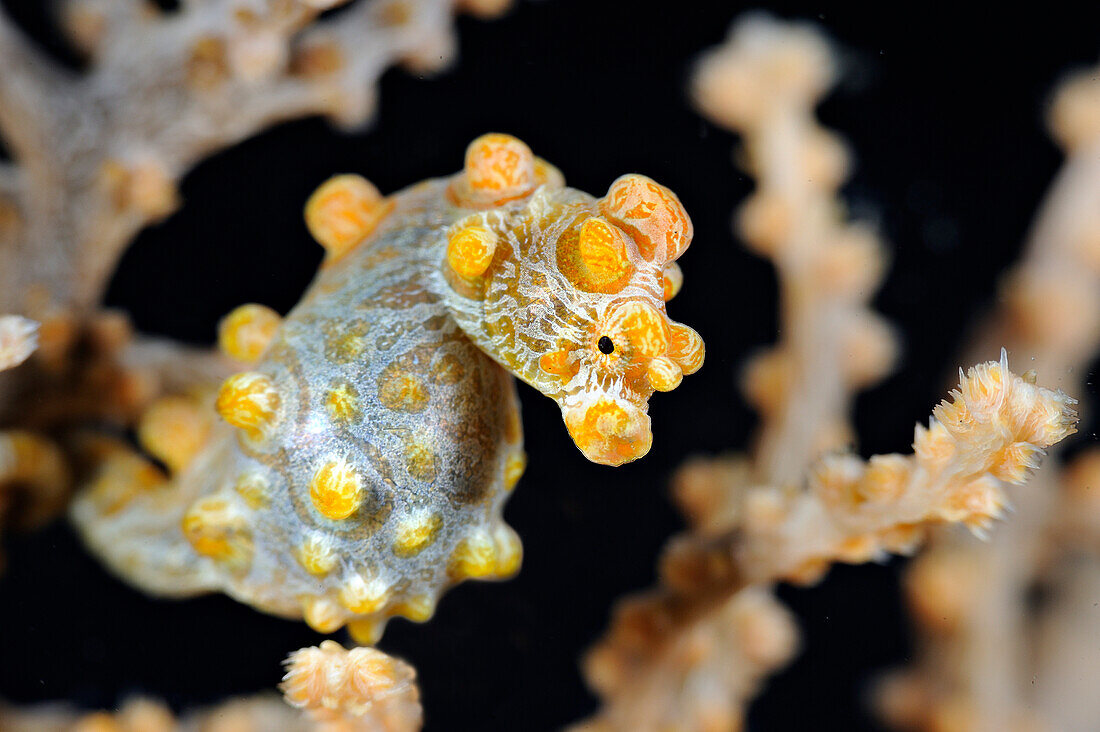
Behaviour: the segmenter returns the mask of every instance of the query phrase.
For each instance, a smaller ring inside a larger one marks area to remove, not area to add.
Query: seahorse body
[[[175,473],[171,480],[137,454],[117,451],[73,507],[73,517],[89,543],[118,573],[151,592],[178,596],[218,589],[267,612],[304,619],[322,633],[347,625],[357,639],[373,644],[392,615],[426,621],[444,589],[466,578],[505,578],[517,572],[523,554],[518,536],[500,518],[504,502],[524,470],[522,433],[512,373],[560,402],[568,430],[587,457],[612,465],[644,455],[651,443],[646,401],[654,389],[670,389],[702,363],[702,342],[691,329],[668,320],[663,303],[680,285],[674,260],[691,239],[690,221],[671,192],[641,176],[625,176],[601,199],[564,187],[559,174],[511,136],[486,135],[471,144],[463,173],[421,184],[383,199],[363,178],[341,175],[321,187],[306,206],[307,223],[327,250],[326,261],[306,296],[284,320],[256,305],[237,309],[223,324],[223,347],[255,365],[227,380],[217,395],[218,424],[199,407],[178,402],[153,409],[141,431],[143,445]]]

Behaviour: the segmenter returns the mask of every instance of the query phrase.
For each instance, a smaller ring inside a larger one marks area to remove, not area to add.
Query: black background
[[[380,647],[412,661],[419,670],[429,729],[555,729],[592,711],[595,701],[578,677],[577,656],[603,631],[613,599],[651,583],[659,547],[682,524],[666,497],[667,478],[687,455],[743,448],[756,422],[736,392],[735,371],[749,352],[775,338],[775,281],[770,265],[743,251],[730,232],[730,213],[752,186],[730,163],[736,139],[696,116],[684,94],[691,62],[698,52],[721,41],[731,21],[749,6],[728,2],[613,2],[550,0],[521,2],[506,18],[491,22],[460,20],[461,57],[453,71],[428,81],[394,70],[382,78],[379,117],[368,133],[346,136],[315,119],[284,125],[201,163],[182,183],[183,210],[137,238],[110,286],[106,303],[129,310],[140,329],[209,344],[218,318],[240,302],[261,301],[286,312],[307,285],[321,254],[301,223],[301,205],[318,182],[339,171],[362,172],[385,192],[460,168],[465,143],[488,129],[513,133],[562,170],[571,185],[598,194],[624,172],[645,172],[678,193],[696,222],[695,242],[682,260],[686,286],[670,307],[671,317],[696,327],[707,341],[707,364],[674,392],[652,399],[655,445],[647,458],[616,470],[589,464],[572,446],[553,402],[521,388],[529,468],[505,514],[523,538],[527,556],[519,578],[504,584],[468,583],[448,593],[429,625],[393,621]],[[820,110],[823,121],[853,142],[859,165],[844,193],[855,216],[876,221],[891,244],[893,265],[875,305],[905,333],[905,353],[897,373],[859,398],[856,416],[863,454],[908,450],[913,427],[940,397],[975,316],[996,297],[997,279],[1019,251],[1032,213],[1061,159],[1042,126],[1043,103],[1053,83],[1067,70],[1096,60],[1100,45],[1098,17],[1048,3],[1027,9],[989,11],[915,3],[834,7],[819,3],[773,3],[767,8],[781,16],[815,19],[840,43],[847,78]],[[132,693],[154,694],[180,709],[274,687],[286,652],[321,640],[304,625],[267,617],[220,595],[178,603],[147,599],[107,575],[62,523],[30,537],[6,537],[9,567],[0,578],[0,697],[19,703],[61,699],[107,708]],[[866,687],[880,670],[909,659],[912,647],[896,587],[901,561],[882,566],[838,567],[818,588],[780,590],[805,630],[805,648],[795,663],[775,678],[750,710],[753,729],[878,729],[865,708]],[[54,53],[66,53],[37,1],[4,2]],[[1058,385],[1058,374],[1040,374],[1041,384]]]

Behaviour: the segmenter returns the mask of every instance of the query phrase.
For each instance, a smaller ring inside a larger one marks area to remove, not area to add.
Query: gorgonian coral
[[[287,670],[281,686],[288,704],[305,710],[318,725],[318,730],[373,730],[377,732],[405,732],[421,728],[422,714],[414,670],[406,663],[372,648],[345,649],[334,641],[324,641],[317,647],[303,648],[291,654],[286,661]]]

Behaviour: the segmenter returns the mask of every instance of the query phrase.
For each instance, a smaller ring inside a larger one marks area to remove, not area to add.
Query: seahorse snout
[[[603,465],[616,466],[635,460],[647,454],[652,444],[651,422],[647,413],[631,403],[604,395],[600,395],[562,408],[563,417],[568,431],[577,446],[589,460]]]

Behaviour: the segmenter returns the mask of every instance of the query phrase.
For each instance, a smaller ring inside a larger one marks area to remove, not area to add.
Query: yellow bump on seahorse
[[[642,175],[632,174],[623,176],[614,182],[605,197],[599,201],[601,211],[631,235],[640,250],[647,259],[658,257],[667,262],[677,260],[690,243],[693,236],[692,223],[678,197],[667,188]]]
[[[369,235],[392,208],[392,203],[381,196],[376,187],[364,178],[358,175],[346,174],[335,176],[327,181],[314,192],[307,202],[305,209],[305,219],[311,234],[325,248],[329,261],[336,261]]]
[[[237,477],[234,486],[236,491],[250,508],[257,509],[264,507],[269,502],[271,489],[269,481],[258,469],[248,469]]]
[[[421,509],[400,520],[395,529],[395,537],[393,545],[394,552],[397,556],[404,557],[414,556],[422,551],[434,541],[442,524],[442,518],[436,513]]]
[[[456,228],[448,237],[447,260],[456,273],[463,277],[470,278],[480,276],[489,267],[496,249],[497,235],[490,229],[477,223]]]
[[[218,327],[218,341],[220,350],[232,358],[249,363],[257,361],[269,345],[282,320],[281,316],[272,309],[262,305],[253,303],[239,306],[223,318]]]
[[[425,594],[410,597],[393,605],[391,614],[400,615],[414,622],[425,622],[433,617],[435,610],[435,599],[431,596]]]
[[[352,464],[342,456],[323,460],[315,470],[309,484],[309,494],[314,506],[324,517],[335,520],[346,519],[358,509],[363,499],[362,477]]]
[[[683,284],[683,275],[682,270],[676,262],[668,262],[663,269],[663,298],[666,302],[674,298],[679,292]]]
[[[679,364],[686,376],[695,373],[702,365],[705,353],[703,341],[699,334],[691,328],[682,324],[674,323],[671,328],[671,342],[669,352],[670,357]]]
[[[263,431],[276,418],[281,400],[274,384],[270,378],[264,374],[252,372],[244,372],[232,376],[223,383],[216,401],[216,409],[225,421],[254,437],[261,435]]]
[[[326,406],[332,420],[336,422],[349,422],[358,417],[360,413],[358,391],[349,381],[342,381],[329,388],[326,398]]]
[[[670,391],[678,386],[682,380],[683,372],[680,365],[667,356],[658,356],[651,360],[647,368],[647,378],[656,391]]]
[[[239,569],[248,565],[252,557],[254,546],[251,530],[245,518],[227,498],[215,495],[198,499],[182,518],[183,534],[197,553]]]
[[[378,612],[384,608],[390,599],[391,595],[391,587],[382,577],[364,578],[360,573],[356,572],[350,575],[339,589],[339,599],[342,605],[351,612],[358,615],[370,615]]]
[[[301,603],[304,619],[309,626],[319,633],[332,633],[341,627],[344,622],[344,615],[337,603],[325,596],[307,596],[302,599]]]
[[[498,205],[530,193],[535,185],[535,162],[533,154],[526,144],[510,135],[490,133],[476,139],[467,147],[463,174],[455,182],[455,193],[462,203]]]
[[[634,271],[638,253],[624,232],[602,217],[590,217],[583,222],[578,230],[569,232],[559,239],[557,246],[557,265],[575,287],[588,291],[608,294],[617,293],[625,287]]]
[[[522,546],[518,537],[510,527],[502,523],[493,529],[481,528],[474,530],[459,542],[451,556],[447,569],[454,578],[508,578],[518,570],[522,557]]]
[[[301,301],[282,318],[250,305],[227,316],[219,335],[229,355],[249,363],[248,372],[228,378],[218,395],[214,423],[200,448],[163,438],[179,420],[151,420],[144,444],[172,468],[171,480],[140,459],[110,482],[118,488],[78,497],[73,516],[91,546],[120,574],[155,593],[177,596],[219,589],[273,615],[303,619],[323,633],[347,626],[359,641],[374,642],[394,615],[425,621],[446,589],[466,579],[503,579],[518,571],[524,553],[519,538],[502,520],[503,507],[527,465],[516,391],[517,378],[554,400],[580,453],[598,464],[617,465],[644,457],[655,439],[647,405],[654,392],[671,390],[703,363],[704,345],[696,331],[669,318],[666,303],[683,281],[677,263],[692,238],[691,221],[673,192],[641,174],[622,176],[600,197],[567,187],[561,174],[513,136],[493,132],[470,142],[461,171],[383,196],[361,176],[340,175],[322,185],[305,206],[308,229],[326,248],[326,259]],[[157,480],[144,489],[131,474],[150,470]]]
[[[524,452],[520,450],[509,455],[505,467],[504,486],[506,490],[511,491],[516,485],[525,471],[527,464],[527,458]]]
[[[314,531],[304,538],[298,547],[297,554],[299,562],[309,573],[318,576],[324,576],[333,570],[336,566],[339,558],[329,537],[322,533]]]
[[[522,543],[514,530],[505,524],[500,524],[494,530],[493,534],[496,547],[496,565],[494,569],[495,576],[502,579],[513,576],[519,570],[523,555]]]
[[[352,639],[358,644],[362,646],[372,646],[378,643],[382,636],[385,626],[385,620],[377,620],[373,618],[364,618],[350,621],[347,623],[347,630]]]

